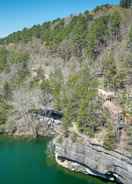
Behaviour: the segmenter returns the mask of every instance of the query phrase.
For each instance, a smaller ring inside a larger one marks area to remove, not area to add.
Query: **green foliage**
[[[72,38],[70,38],[82,48],[83,46],[84,48],[85,43],[86,31],[88,29],[87,22],[88,16],[86,17],[81,14],[77,17],[73,17],[72,22],[71,20],[72,29],[72,33],[71,31],[70,36],[72,36]]]
[[[50,79],[49,83],[50,81],[51,92],[54,98],[54,105],[57,110],[61,110],[62,103],[61,99],[61,95],[62,91],[61,91],[63,88],[64,80],[63,75],[60,69],[57,68],[54,73],[52,73],[51,72]]]
[[[102,45],[106,43],[106,39],[109,32],[108,31],[107,20],[109,17],[102,16],[102,17],[97,18],[92,24],[90,30],[88,31],[87,38],[87,51],[90,56],[94,55],[93,54],[95,55],[97,51],[97,47]]]
[[[5,82],[5,83],[3,87],[3,95],[5,100],[11,100],[12,98],[12,90],[10,85],[9,82]]]
[[[109,4],[103,4],[105,5],[96,6],[96,9],[95,7],[94,12],[98,12],[99,10],[103,10],[105,8],[109,8],[113,7]]]
[[[129,126],[128,130],[127,128],[128,141],[128,151],[132,153],[132,126]]]
[[[113,54],[109,54],[105,61],[104,62],[104,79],[105,79],[104,83],[105,87],[115,88],[114,87],[114,79],[117,73],[117,70],[115,61],[112,55]]]
[[[108,128],[107,133],[105,136],[104,141],[104,147],[109,150],[113,150],[115,148],[116,138],[115,133],[111,124],[110,124]]]
[[[44,79],[40,86],[40,87],[42,90],[43,91],[47,93],[51,93],[51,88],[50,83],[48,79]]]
[[[23,62],[27,62],[29,59],[29,54],[21,51],[22,52],[12,49],[14,50],[9,50],[9,59],[10,63],[15,64],[19,64]]]
[[[131,95],[130,97],[127,91],[122,92],[124,93],[120,93],[118,98],[119,98],[121,106],[122,105],[124,112],[127,112],[128,114],[132,114],[132,104]]]
[[[74,89],[78,92],[79,98],[79,103],[77,116],[77,120],[79,128],[83,130],[81,131],[85,131],[82,129],[89,129],[89,134],[91,131],[91,133],[95,132],[97,123],[97,120],[95,115],[98,108],[96,102],[96,96],[97,91],[96,91],[98,84],[96,80],[91,74],[90,76],[90,71],[88,67],[87,66],[83,66],[82,70],[80,72],[79,85],[78,83],[77,89]]]
[[[116,12],[110,13],[112,14],[102,16],[96,19],[93,22],[91,26],[89,32],[88,30],[86,38],[87,40],[87,49],[86,47],[87,52],[90,57],[95,57],[100,53],[101,49],[101,48],[106,47],[109,39],[119,39],[120,34],[119,33],[120,28],[121,18],[119,13],[115,11]]]
[[[110,25],[111,35],[114,36],[115,39],[116,37],[117,41],[120,37],[120,30],[121,18],[120,14],[116,11],[115,11],[111,14],[110,19]]]
[[[8,69],[9,71],[9,66],[12,64],[21,64],[24,71],[24,75],[25,73],[25,71],[27,63],[29,59],[29,54],[26,53],[21,51],[22,52],[18,51],[17,51],[13,49],[6,49],[5,47],[1,47],[0,50],[0,72],[1,72]]]
[[[132,49],[132,25],[129,31],[129,45]]]
[[[120,37],[120,27],[121,19],[120,14],[116,11],[114,11],[110,13],[102,14],[102,16],[96,18],[91,14],[87,11],[83,13],[85,14],[80,14],[76,16],[72,16],[68,18],[70,20],[64,19],[57,19],[51,22],[48,22],[41,25],[36,25],[29,29],[26,29],[26,28],[21,31],[12,34],[5,38],[1,40],[0,41],[2,43],[10,43],[27,42],[32,40],[32,38],[39,38],[47,47],[52,49],[55,50],[60,46],[60,43],[62,43],[67,40],[70,40],[70,43],[72,43],[72,48],[73,46],[74,50],[79,50],[81,56],[84,50],[85,50],[89,57],[96,57],[107,44],[110,39],[119,39]],[[109,5],[108,4],[101,6],[97,7],[95,11],[94,12],[98,11],[100,9],[106,9],[113,8]]]
[[[0,97],[0,125],[3,124],[5,124],[8,118],[8,113],[11,108],[11,107],[7,102],[1,95]]]
[[[110,88],[116,90],[122,88],[124,88],[124,81],[126,77],[127,74],[125,70],[119,70],[116,63],[112,53],[109,53],[105,60],[104,61],[104,86],[108,88]]]
[[[82,47],[85,41],[85,34],[87,30],[88,21],[89,23],[92,19],[92,16],[87,12],[86,11],[84,15],[80,14],[81,15],[71,17],[71,21],[67,24],[66,24],[64,19],[57,19],[52,22],[47,22],[40,26],[41,25],[34,26],[30,29],[26,29],[26,28],[21,31],[19,31],[10,35],[6,38],[0,40],[1,43],[11,43],[26,42],[31,41],[33,37],[41,39],[48,47],[52,48],[56,47],[59,43],[66,39],[73,39],[74,42],[79,44],[80,47]]]
[[[43,89],[46,81],[45,79],[45,75],[43,69],[42,71],[41,66],[36,72],[37,75],[34,77],[30,83],[30,87],[33,88],[37,87]]]
[[[50,101],[51,103],[51,96],[52,90],[50,85],[50,81],[47,79],[43,79],[42,83],[41,83],[40,87],[42,91],[42,102],[44,106],[48,105],[49,103]]]
[[[68,129],[72,122],[76,122],[78,126],[79,129],[90,135],[94,133],[99,125],[98,122],[96,115],[97,111],[98,111],[99,107],[96,103],[97,88],[98,84],[95,78],[90,74],[90,70],[87,64],[82,64],[80,71],[78,71],[78,73],[74,72],[70,75],[67,81],[64,81],[62,74],[58,72],[51,76],[51,81],[52,91],[54,103],[56,108],[64,112],[64,118],[63,120],[65,129]]]
[[[6,49],[7,48],[1,47],[0,48],[0,72],[2,72],[7,66],[7,59],[8,53]]]
[[[13,87],[20,87],[21,84],[24,83],[25,80],[28,76],[29,78],[30,72],[28,66],[28,65],[27,61],[23,61],[23,63],[21,63],[21,65],[18,70],[15,78],[12,79]]]

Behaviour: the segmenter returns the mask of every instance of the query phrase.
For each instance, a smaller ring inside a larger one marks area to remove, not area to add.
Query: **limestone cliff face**
[[[131,184],[132,182],[132,157],[126,156],[120,153],[113,151],[109,151],[98,145],[95,145],[88,142],[82,140],[78,140],[74,142],[69,138],[62,138],[61,141],[57,141],[57,139],[54,143],[55,147],[56,159],[63,162],[60,164],[64,166],[66,165],[62,163],[65,162],[65,161],[73,163],[72,168],[70,164],[69,166],[70,170],[71,168],[76,170],[78,164],[79,165],[84,169],[80,169],[81,173],[86,167],[84,174],[87,170],[87,173],[99,176],[108,179],[109,179],[113,178],[109,176],[113,176],[119,183],[127,184]]]
[[[55,135],[59,128],[61,123],[61,121],[52,119],[52,118],[43,117],[42,119],[34,120],[36,119],[32,120],[30,117],[30,114],[27,122],[24,118],[19,120],[13,124],[6,124],[2,126],[0,126],[0,134],[6,134],[16,136],[26,136],[26,137],[30,136],[35,138],[39,136],[51,136]]]

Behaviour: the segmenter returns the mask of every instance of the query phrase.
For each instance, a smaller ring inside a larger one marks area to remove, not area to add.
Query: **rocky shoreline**
[[[132,178],[132,174],[131,176],[132,170],[132,158],[115,151],[109,151],[103,148],[102,146],[98,145],[91,144],[81,139],[74,142],[69,138],[63,138],[60,143],[57,139],[54,142],[55,154],[56,160],[58,164],[73,171],[81,172],[85,174],[88,174],[112,181],[116,181],[117,183],[126,184],[131,184]]]
[[[30,126],[32,124],[24,123],[26,124],[21,123],[17,124],[17,126],[12,127],[12,129],[7,126],[0,129],[1,134],[6,134],[14,136],[22,136],[26,137],[30,136],[34,137],[34,131],[36,136],[50,136],[54,137],[53,140],[53,148],[56,161],[61,166],[71,170],[72,171],[80,172],[85,174],[89,174],[95,176],[108,180],[123,184],[131,184],[132,178],[132,157],[129,156],[115,151],[110,151],[105,149],[100,145],[95,144],[91,143],[87,140],[82,137],[77,137],[76,141],[71,139],[71,137],[64,137],[64,136],[61,129],[60,121],[45,117],[42,121],[35,121],[34,123],[34,127]]]
[[[110,176],[102,174],[97,172],[92,169],[87,167],[87,166],[82,165],[81,163],[77,163],[77,161],[69,160],[68,158],[64,158],[57,155],[57,153],[55,153],[55,159],[57,163],[58,164],[63,167],[74,172],[77,172],[82,173],[87,175],[91,175],[97,177],[99,177],[106,180],[114,181],[117,179],[113,176],[109,175]]]

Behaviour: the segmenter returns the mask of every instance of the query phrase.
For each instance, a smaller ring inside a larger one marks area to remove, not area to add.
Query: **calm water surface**
[[[0,137],[0,184],[111,184],[110,182],[102,181],[99,179],[92,177],[88,176],[84,176],[79,174],[72,173],[58,166],[53,162],[49,161],[48,157],[47,148],[49,140],[48,139],[28,140],[21,140],[4,137]]]

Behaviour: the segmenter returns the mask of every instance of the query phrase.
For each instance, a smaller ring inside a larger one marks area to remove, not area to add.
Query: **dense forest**
[[[107,130],[104,139],[104,145],[109,149],[113,149],[116,143],[116,136],[111,117],[108,112],[103,109],[101,98],[97,95],[99,87],[109,91],[115,91],[118,103],[122,106],[124,113],[132,114],[132,102],[128,96],[131,95],[131,88],[132,46],[132,35],[131,12],[131,1],[121,1],[120,6],[114,6],[107,4],[97,7],[92,11],[86,11],[77,15],[72,15],[68,17],[44,23],[41,25],[36,25],[29,29],[25,28],[21,31],[16,32],[11,34],[5,38],[0,39],[0,123],[2,127],[8,122],[9,126],[17,119],[18,115],[26,117],[27,112],[36,109],[40,107],[39,103],[43,106],[52,106],[57,110],[64,113],[63,123],[66,135],[73,123],[75,123],[78,131],[93,138],[97,132],[97,134],[103,129]],[[127,129],[129,138],[128,149],[131,144],[132,130],[131,126]],[[34,95],[37,95],[35,103],[30,102]],[[57,60],[53,71],[52,66],[55,59]],[[47,68],[52,71],[49,73],[45,72]],[[48,61],[44,61],[45,57]],[[33,68],[35,68],[35,75]]]
[[[111,9],[113,8],[109,5],[105,5],[98,7],[92,12],[87,11],[83,14],[79,14],[78,16],[71,16],[65,19],[57,19],[52,22],[47,22],[42,25],[33,26],[30,30],[25,28],[21,31],[19,31],[10,35],[6,38],[1,40],[1,43],[6,43],[4,44],[13,43],[17,43],[21,41],[27,43],[25,42],[31,41],[33,37],[40,39],[47,47],[55,49],[58,45],[59,44],[65,40],[69,41],[73,46],[75,50],[78,50],[78,54],[85,48],[86,52],[87,52],[91,55],[96,55],[98,54],[100,45],[102,45],[106,46],[107,44],[107,40],[114,39],[114,38],[119,39],[120,36],[119,31],[121,19],[120,14],[118,11],[109,11],[109,13],[97,18],[94,22],[95,15],[97,11],[101,11],[101,10],[105,12],[106,9]]]

